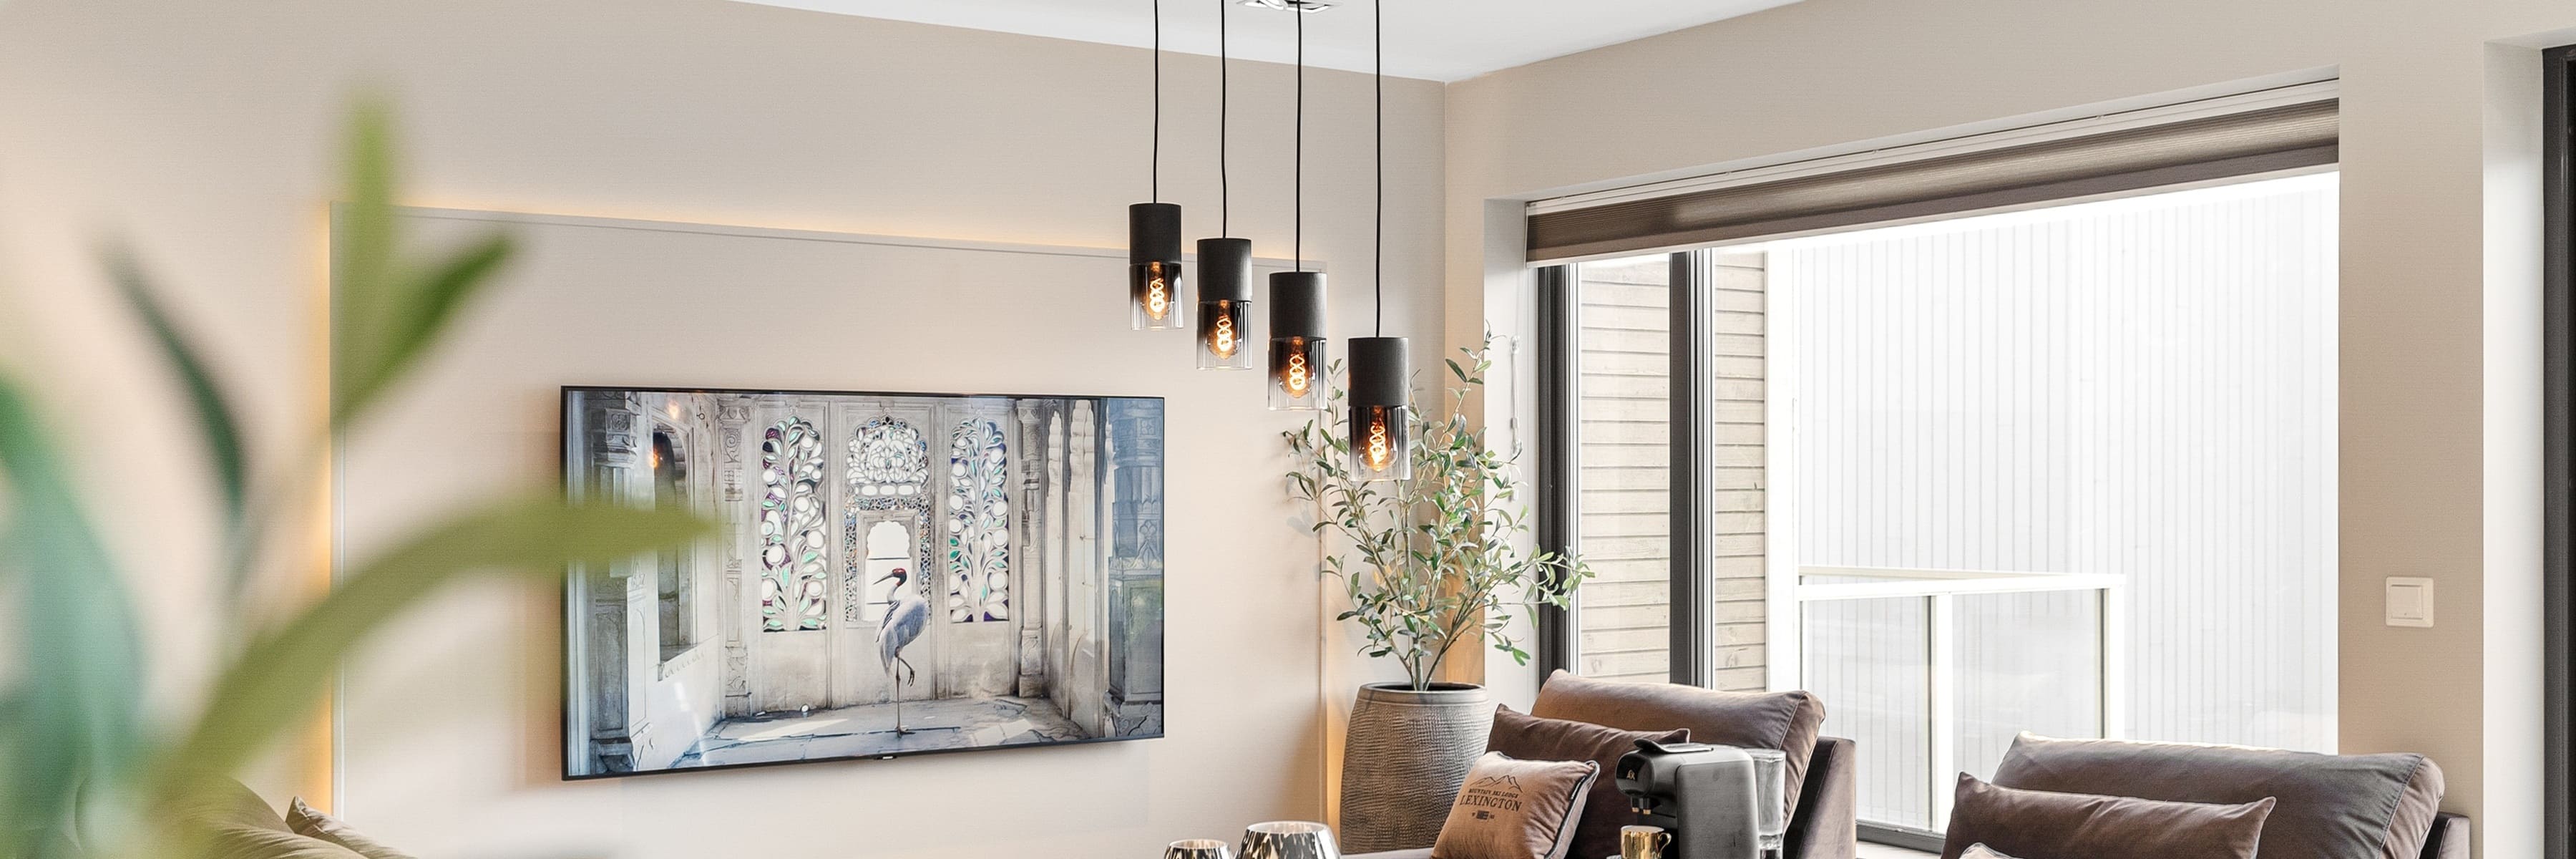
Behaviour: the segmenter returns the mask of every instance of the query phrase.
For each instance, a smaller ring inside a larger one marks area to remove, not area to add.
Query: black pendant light
[[[1251,369],[1253,351],[1248,329],[1250,312],[1249,289],[1252,257],[1252,241],[1231,236],[1198,240],[1199,316],[1196,365],[1200,370]],[[1230,114],[1230,60],[1227,29],[1228,0],[1216,0],[1220,27],[1220,125],[1219,144],[1221,237],[1230,233],[1230,180],[1227,148]]]
[[[1351,407],[1349,437],[1351,469],[1365,481],[1400,480],[1410,477],[1410,445],[1407,409],[1410,374],[1407,338],[1383,336],[1384,290],[1384,212],[1385,204],[1383,102],[1383,0],[1373,0],[1375,51],[1374,83],[1376,88],[1375,305],[1375,336],[1352,339],[1349,350]]]
[[[1294,271],[1273,273],[1269,277],[1270,310],[1268,394],[1269,407],[1275,410],[1318,410],[1325,406],[1327,382],[1324,372],[1327,361],[1327,344],[1325,302],[1326,285],[1324,273],[1304,270],[1302,250],[1302,169],[1304,85],[1304,18],[1299,15],[1297,31],[1294,210],[1295,260]]]
[[[1184,323],[1183,305],[1180,299],[1183,283],[1182,236],[1182,207],[1160,201],[1159,187],[1162,75],[1162,61],[1160,0],[1154,0],[1153,35],[1152,202],[1133,204],[1130,208],[1130,298],[1132,327],[1137,330],[1163,330],[1181,328]]]

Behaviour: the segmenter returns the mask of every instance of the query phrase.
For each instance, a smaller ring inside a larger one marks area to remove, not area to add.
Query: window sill
[[[699,661],[701,652],[705,649],[703,641],[674,647],[665,647],[661,649],[657,679],[668,680],[677,674],[693,666]]]

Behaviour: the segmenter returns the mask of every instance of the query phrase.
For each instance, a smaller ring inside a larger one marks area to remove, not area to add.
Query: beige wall
[[[2536,571],[2529,562],[2488,564],[2485,543],[2523,545],[2537,539],[2528,521],[2493,535],[2483,511],[2490,483],[2525,473],[2501,468],[2487,480],[2482,415],[2528,415],[2519,405],[2538,394],[2526,361],[2486,365],[2484,303],[2498,300],[2536,311],[2527,279],[2500,284],[2483,280],[2487,229],[2527,229],[2528,206],[2491,216],[2481,207],[2489,42],[2540,43],[2525,37],[2576,26],[2576,8],[2558,0],[2388,0],[2181,0],[2153,3],[2042,0],[1809,0],[1792,6],[1506,71],[1451,86],[1449,94],[1449,334],[1457,342],[1484,324],[1491,271],[1492,201],[2130,98],[2321,69],[2340,73],[2343,97],[2341,738],[2345,751],[2418,750],[2432,754],[2449,774],[2448,808],[2480,815],[2481,840],[2499,857],[2537,852],[2533,735],[2488,737],[2481,699],[2536,680],[2536,674],[2484,678],[2486,647],[2521,663],[2537,637],[2484,637],[2487,606],[2512,607],[2515,630],[2536,610]],[[2381,625],[2380,579],[2404,574],[2438,580],[2440,627],[2402,630]],[[2490,598],[2490,584],[2517,598]]]
[[[8,0],[0,5],[0,284],[0,355],[42,382],[110,487],[119,554],[150,571],[145,602],[164,692],[198,683],[211,628],[205,507],[179,405],[93,273],[91,241],[110,232],[130,236],[175,286],[175,300],[241,389],[262,442],[274,450],[309,388],[336,130],[350,90],[373,81],[395,96],[411,156],[407,202],[426,205],[1097,247],[1124,245],[1123,207],[1145,195],[1146,53],[1132,49],[840,17],[713,0],[452,0],[436,3],[352,3],[339,0]],[[546,734],[489,730],[552,704],[551,598],[478,592],[437,606],[354,672],[368,680],[351,703],[350,742],[387,751],[340,773],[358,823],[424,855],[953,855],[958,843],[1073,856],[1142,855],[1175,837],[1229,835],[1251,820],[1318,815],[1325,754],[1315,728],[1369,672],[1338,628],[1319,641],[1328,609],[1276,481],[1260,477],[1282,460],[1268,449],[1226,450],[1211,442],[1172,448],[1172,608],[1195,598],[1194,619],[1176,619],[1170,646],[1195,652],[1172,676],[1170,738],[1141,743],[557,785]],[[1169,395],[1212,422],[1228,412],[1275,430],[1248,375],[1236,391],[1190,369],[1179,338],[1149,350],[1114,317],[1118,283],[1015,283],[1012,292],[917,295],[910,283],[861,283],[848,288],[982,306],[1014,331],[1092,319],[1104,366],[1032,365],[1009,347],[943,367],[907,366],[800,379],[811,386],[886,389],[1071,388]],[[1442,91],[1432,83],[1389,84],[1388,332],[1435,343],[1440,335]],[[1315,72],[1310,93],[1307,254],[1334,268],[1337,336],[1361,333],[1369,244],[1367,78]],[[1287,69],[1238,66],[1234,225],[1268,258],[1289,255]],[[1214,60],[1173,57],[1165,193],[1191,207],[1192,235],[1215,231]],[[529,463],[523,483],[542,487],[554,476],[526,443],[551,433],[553,378],[517,378],[510,401],[526,404],[469,447]],[[668,355],[636,373],[697,372],[690,382],[757,386],[774,382],[748,362],[672,363]],[[441,496],[473,488],[424,463],[418,493]],[[499,629],[531,644],[496,663],[486,633]],[[1272,533],[1262,552],[1236,553],[1218,535]],[[667,321],[636,340],[674,342],[687,328]],[[1159,360],[1117,383],[1078,378]],[[657,294],[675,306],[728,296]]]

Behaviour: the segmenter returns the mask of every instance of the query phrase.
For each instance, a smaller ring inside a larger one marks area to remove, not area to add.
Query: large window
[[[1828,702],[1828,732],[1860,741],[1865,820],[1939,832],[1953,772],[1990,776],[2017,732],[2215,742],[2326,751],[2335,747],[2336,540],[2336,176],[2325,174],[1779,242],[1767,246],[1771,287],[1794,319],[1778,343],[1792,404],[1773,420],[1795,443],[1777,479],[1790,484],[1798,506],[1781,548],[1793,558],[1801,656],[1795,682]]]
[[[1652,255],[1582,263],[1571,278],[1572,373],[1574,526],[1569,536],[1597,573],[1578,596],[1569,668],[1587,676],[1627,680],[1701,679],[1721,690],[1760,690],[1767,684],[1764,630],[1764,308],[1762,258],[1758,253],[1714,252]],[[1675,577],[1701,576],[1709,580],[1698,616],[1707,626],[1705,662],[1674,674]],[[1701,354],[1675,363],[1675,278],[1689,288],[1683,313],[1706,330],[1705,338],[1681,338],[1677,345]],[[1708,384],[1683,388],[1704,393],[1707,407],[1674,411],[1676,373],[1704,373]],[[1676,515],[1704,507],[1705,530],[1677,542],[1706,563],[1676,553]],[[1678,473],[1705,473],[1705,502],[1675,495],[1676,451],[1686,454]],[[1677,421],[1688,421],[1696,432],[1673,433]]]
[[[1577,406],[1576,535],[1597,576],[1582,589],[1572,657],[1577,673],[1601,678],[1660,681],[1670,677],[1671,561],[1669,283],[1672,265],[1663,254],[1582,265],[1577,280]]]
[[[1826,704],[1826,734],[1859,740],[1861,819],[1884,838],[1942,830],[1953,773],[1990,774],[2017,733],[2229,743],[2326,751],[2336,748],[2337,175],[2312,169],[2221,185],[1561,266],[1540,281],[1556,328],[1558,419],[1561,501],[1550,537],[1583,552],[1601,574],[1561,619],[1562,667],[1593,676],[1812,690]]]

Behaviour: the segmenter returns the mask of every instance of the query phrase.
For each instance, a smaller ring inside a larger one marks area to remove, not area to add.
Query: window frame
[[[2576,451],[2576,325],[2576,44],[2543,52],[2545,229],[2545,516],[2546,688],[2544,848],[2547,859],[2569,859],[2571,822],[2569,698],[2572,614],[2571,558],[2576,558]]]
[[[1712,283],[1713,252],[1705,248],[1669,253],[1670,438],[1668,616],[1668,680],[1679,685],[1709,686],[1708,563],[1701,534],[1709,487],[1706,452],[1708,405],[1706,294]],[[1580,546],[1577,448],[1580,418],[1574,407],[1580,396],[1580,309],[1578,260],[1535,267],[1538,410],[1538,478],[1536,540],[1541,549],[1569,554]],[[1536,618],[1537,662],[1542,676],[1576,667],[1579,633],[1570,610],[1543,606]]]

